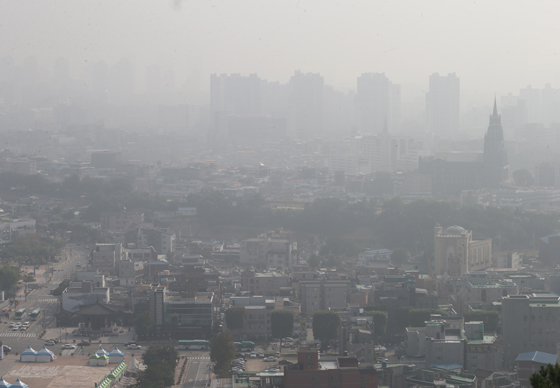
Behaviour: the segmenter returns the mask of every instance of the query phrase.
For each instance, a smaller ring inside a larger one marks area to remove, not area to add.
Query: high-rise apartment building
[[[358,120],[359,130],[361,133],[374,134],[394,131],[398,127],[400,119],[400,85],[395,85],[386,77],[384,73],[363,73],[357,80],[357,92],[356,96],[358,115]]]
[[[460,124],[460,80],[455,73],[451,73],[446,76],[441,76],[437,73],[430,75],[429,82],[429,91],[426,95],[426,117],[428,130],[438,136],[443,137],[452,137],[458,132]]]
[[[324,79],[319,73],[307,73],[305,74],[298,70],[294,73],[289,82],[289,134],[294,137],[301,139],[307,139],[322,135],[323,131],[323,105]]]
[[[243,76],[239,74],[233,74],[229,75],[223,74],[219,75],[211,74],[211,109],[212,113],[221,112],[225,112],[229,115],[236,115],[240,116],[251,115],[261,115],[261,80],[255,73],[248,76]]]

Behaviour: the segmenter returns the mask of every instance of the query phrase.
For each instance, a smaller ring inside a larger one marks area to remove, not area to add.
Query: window
[[[314,382],[318,382],[318,377],[311,377],[311,381]]]
[[[365,375],[361,375],[360,378],[362,380],[366,380],[367,376]]]
[[[337,381],[337,376],[330,376],[330,381]]]
[[[308,359],[312,359],[312,355],[310,354],[308,354],[307,357]]]

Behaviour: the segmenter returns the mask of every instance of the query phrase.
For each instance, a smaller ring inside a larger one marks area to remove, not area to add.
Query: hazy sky
[[[461,77],[461,87],[484,94],[515,92],[529,84],[542,88],[547,81],[560,88],[559,44],[555,41],[560,34],[560,2],[499,0],[479,1],[427,0],[367,0],[359,1],[301,0],[115,0],[0,0],[0,56],[12,56],[17,62],[33,54],[43,67],[50,69],[58,56],[69,58],[73,75],[79,75],[83,63],[104,59],[109,65],[126,56],[135,62],[137,79],[144,81],[145,66],[155,64],[174,69],[179,81],[192,71],[200,71],[205,87],[210,73],[256,73],[267,80],[286,82],[295,69],[322,73],[326,83],[342,88],[355,88],[356,77],[363,72],[385,72],[393,82],[426,90],[431,72],[454,72]]]

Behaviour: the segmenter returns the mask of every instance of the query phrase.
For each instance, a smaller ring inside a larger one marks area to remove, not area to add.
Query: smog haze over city
[[[514,1],[150,0],[2,0],[0,8],[0,387],[63,387],[302,388],[453,387],[536,388],[557,386],[550,376],[560,374],[560,366],[549,366],[550,375],[531,378],[541,365],[556,364],[560,351],[560,112],[559,3]]]

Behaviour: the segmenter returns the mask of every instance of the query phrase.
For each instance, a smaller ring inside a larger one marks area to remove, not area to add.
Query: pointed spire
[[[493,112],[493,116],[496,117],[497,117],[498,113],[497,112],[497,106],[496,97],[495,95],[494,107]]]

